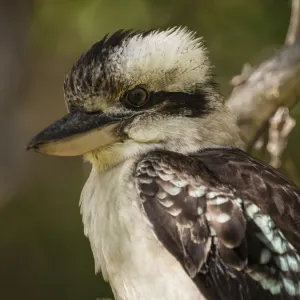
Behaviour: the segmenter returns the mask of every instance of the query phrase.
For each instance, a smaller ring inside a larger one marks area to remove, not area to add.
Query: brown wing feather
[[[240,149],[230,148],[222,148],[220,152],[218,149],[207,149],[199,153],[199,158],[206,166],[224,185],[228,185],[235,189],[238,196],[244,199],[249,199],[259,207],[263,213],[271,216],[276,226],[282,231],[293,246],[300,250],[300,189],[285,177],[269,165],[255,159]]]
[[[239,149],[219,148],[217,149],[207,149],[192,156],[186,156],[169,152],[153,152],[142,159],[138,164],[136,170],[136,181],[145,211],[159,239],[165,246],[181,263],[203,292],[213,299],[255,300],[262,299],[300,299],[300,257],[297,251],[300,242],[299,233],[294,231],[298,229],[298,211],[300,193],[298,188],[270,167],[253,159]]]

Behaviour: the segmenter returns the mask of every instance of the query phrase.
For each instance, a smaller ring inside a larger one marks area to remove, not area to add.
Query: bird
[[[188,28],[179,26],[166,29],[155,29],[144,31],[120,30],[105,36],[80,57],[64,79],[64,96],[67,108],[67,114],[40,132],[29,142],[27,149],[44,154],[60,156],[81,156],[92,165],[91,172],[79,198],[85,236],[89,239],[94,259],[96,273],[100,272],[109,283],[116,300],[284,300],[300,300],[300,191],[298,187],[272,167],[246,153],[240,136],[236,117],[226,105],[217,85],[208,51],[202,38]]]

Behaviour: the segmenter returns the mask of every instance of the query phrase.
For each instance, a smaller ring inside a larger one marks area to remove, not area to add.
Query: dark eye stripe
[[[195,94],[190,94],[182,92],[171,92],[161,91],[159,92],[153,92],[149,93],[147,102],[143,105],[139,107],[129,107],[124,98],[122,101],[125,107],[135,110],[140,111],[146,110],[152,108],[154,108],[158,105],[164,103],[164,104],[158,112],[160,113],[178,115],[185,115],[191,117],[196,117],[207,113],[211,110],[208,105],[209,101],[207,96],[208,95],[198,90]]]
[[[192,117],[196,117],[210,112],[208,95],[205,93],[198,90],[195,94],[191,94],[180,92],[163,92],[155,93],[154,96],[158,99],[164,99],[166,104],[163,108],[162,112],[175,115],[178,114],[184,115]]]

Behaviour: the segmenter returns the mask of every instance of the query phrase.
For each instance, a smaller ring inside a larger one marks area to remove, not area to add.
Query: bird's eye
[[[148,100],[148,91],[141,87],[137,87],[127,92],[126,97],[126,102],[131,106],[137,108],[143,106]]]

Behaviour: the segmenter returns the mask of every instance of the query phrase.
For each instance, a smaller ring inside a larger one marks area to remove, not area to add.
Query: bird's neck
[[[104,172],[108,172],[123,163],[129,160],[133,159],[137,159],[143,154],[155,149],[155,147],[152,147],[146,144],[142,144],[136,143],[132,141],[128,141],[124,143],[117,143],[108,147],[104,149],[95,150],[95,151],[85,154],[84,158],[90,162],[95,170],[100,173]]]
[[[217,111],[208,118],[192,118],[178,119],[175,123],[167,120],[163,125],[165,126],[155,127],[145,131],[135,127],[133,131],[129,133],[129,139],[121,143],[116,143],[100,149],[95,150],[85,155],[85,159],[89,160],[92,164],[94,168],[100,172],[107,171],[130,159],[137,159],[142,155],[155,150],[162,150],[180,153],[186,155],[199,151],[206,148],[229,146],[242,148],[242,142],[240,138],[238,128],[236,124],[236,120],[232,114],[224,108],[222,112]],[[157,136],[161,137],[155,139]]]

